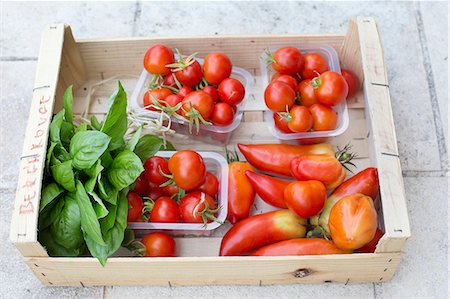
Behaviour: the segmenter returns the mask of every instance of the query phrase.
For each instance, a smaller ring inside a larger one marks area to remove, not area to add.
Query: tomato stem
[[[184,58],[182,56],[178,49],[176,48],[177,55],[178,57],[177,62],[171,64],[167,64],[166,67],[172,68],[172,72],[177,72],[182,70],[188,67],[193,64],[196,61],[195,56],[199,53],[197,52],[196,52]]]
[[[202,218],[204,224],[203,227],[206,227],[207,224],[209,219],[216,222],[223,224],[224,223],[220,221],[213,215],[216,213],[221,209],[221,207],[211,210],[209,206],[208,202],[205,201],[204,204],[205,204],[205,208],[201,212],[197,212]]]
[[[183,107],[182,109],[189,122],[189,133],[192,134],[192,128],[195,123],[196,128],[196,132],[198,135],[200,128],[200,122],[203,124],[208,125],[212,125],[212,123],[205,120],[199,111],[193,107],[192,103],[189,103],[190,107],[188,112]]]
[[[228,163],[230,164],[234,162],[239,162],[239,157],[237,152],[235,148],[234,151],[234,152],[229,151],[227,147],[225,147],[226,158]]]
[[[338,148],[337,146],[338,150],[335,154],[336,159],[340,162],[343,167],[350,172],[353,173],[353,171],[346,165],[350,165],[356,168],[357,168],[355,164],[351,160],[357,157],[357,154],[355,153],[350,152],[352,145],[351,146],[349,142],[343,149]]]
[[[268,67],[275,62],[274,56],[273,53],[272,53],[267,49],[265,49],[264,52],[265,53],[267,57],[263,57],[264,62],[265,60],[266,66],[267,67]]]

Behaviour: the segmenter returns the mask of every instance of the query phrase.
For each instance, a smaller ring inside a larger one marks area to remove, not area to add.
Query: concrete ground
[[[224,297],[237,298],[291,298],[302,297],[325,298],[335,297],[382,298],[407,298],[418,297],[445,298],[449,296],[448,282],[449,242],[448,185],[449,181],[448,144],[448,4],[444,2],[387,2],[379,3],[359,2],[339,3],[333,2],[321,3],[301,2],[277,3],[273,2],[169,3],[139,2],[55,3],[1,3],[0,60],[1,79],[0,154],[1,159],[0,192],[0,298],[20,298],[24,297],[51,298],[105,297],[204,298]],[[62,22],[70,24],[76,38],[183,35],[199,35],[261,33],[345,32],[348,18],[358,15],[372,16],[377,19],[383,42],[388,71],[393,109],[405,184],[412,235],[404,249],[404,258],[392,281],[385,283],[342,285],[240,286],[170,287],[105,287],[81,288],[43,287],[22,261],[18,252],[9,242],[8,238],[20,157],[30,102],[42,29],[47,23]]]

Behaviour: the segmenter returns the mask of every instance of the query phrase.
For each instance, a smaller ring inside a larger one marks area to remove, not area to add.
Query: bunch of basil
[[[45,167],[45,175],[41,198],[39,221],[39,240],[47,249],[50,256],[78,256],[85,253],[86,249],[104,265],[108,257],[119,248],[123,240],[127,222],[128,202],[126,198],[127,189],[139,176],[144,171],[142,162],[157,152],[163,146],[163,139],[150,135],[141,136],[141,128],[125,143],[124,136],[128,128],[126,108],[127,104],[126,94],[120,82],[118,88],[109,100],[109,109],[104,121],[100,122],[93,115],[89,123],[82,123],[77,126],[73,124],[73,102],[72,85],[65,92],[63,98],[63,109],[55,115],[50,126],[50,138]],[[169,144],[170,149],[174,148]]]

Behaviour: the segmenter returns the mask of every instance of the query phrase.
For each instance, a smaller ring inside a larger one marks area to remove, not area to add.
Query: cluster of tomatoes
[[[198,123],[226,126],[232,123],[237,110],[236,106],[245,98],[245,88],[239,80],[230,77],[232,70],[232,62],[226,54],[216,52],[208,54],[204,59],[203,66],[197,61],[194,54],[184,57],[178,52],[176,60],[172,49],[163,45],[155,45],[147,50],[144,59],[144,68],[153,75],[150,85],[150,89],[144,93],[144,105],[147,109],[157,111],[164,111],[171,116],[188,120],[191,126]]]
[[[327,60],[318,53],[310,53],[303,55],[296,47],[283,47],[272,53],[266,52],[269,58],[267,62],[277,72],[272,76],[270,84],[266,87],[264,95],[266,105],[273,113],[275,125],[283,133],[293,133],[313,131],[327,131],[336,129],[338,121],[336,112],[331,107],[341,104],[348,97],[352,96],[356,93],[359,84],[355,75],[348,71],[343,71],[342,75],[336,72],[330,71]]]

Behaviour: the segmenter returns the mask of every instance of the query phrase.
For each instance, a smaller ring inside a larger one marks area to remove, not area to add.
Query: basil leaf
[[[70,141],[74,134],[74,128],[73,124],[65,121],[62,124],[60,132],[60,136],[61,140],[62,143],[65,148],[68,148],[70,144]]]
[[[87,181],[86,180],[85,187],[86,191],[90,194],[94,190],[96,182],[97,182],[97,178],[100,174],[103,169],[104,169],[102,165],[100,160],[97,160],[96,164],[90,168],[85,170],[84,169],[84,173],[90,177]]]
[[[102,199],[110,203],[115,205],[117,202],[118,190],[113,187],[113,186],[106,177],[98,177],[98,184],[99,194]]]
[[[94,202],[93,206],[98,219],[102,218],[108,215],[109,211],[108,210],[103,203],[100,197],[94,192],[90,192],[89,195],[91,195],[95,202]]]
[[[176,150],[172,143],[171,143],[167,141],[166,142],[165,147],[164,144],[160,150],[167,151],[174,151]]]
[[[72,139],[70,145],[70,153],[73,158],[73,167],[77,169],[86,169],[92,167],[94,164],[106,150],[111,139],[110,137],[103,133],[98,131],[83,131],[75,134]]]
[[[64,201],[64,205],[62,210],[55,222],[51,225],[50,229],[53,238],[59,245],[63,246],[68,249],[74,249],[78,248],[83,244],[84,240],[83,235],[81,229],[80,212],[79,207],[75,198],[71,195],[67,195],[63,200]]]
[[[61,129],[63,121],[63,119],[65,111],[63,108],[60,112],[55,115],[50,126],[50,141],[57,144],[54,148],[54,154],[57,159],[61,161],[66,161],[70,159],[70,156],[67,151],[64,147],[61,141]]]
[[[41,197],[40,208],[40,212],[49,204],[61,194],[64,190],[57,184],[52,182],[44,187],[42,191]]]
[[[150,157],[154,155],[159,151],[163,144],[163,140],[158,137],[150,135],[143,135],[139,140],[135,147],[134,151],[139,157],[142,162],[144,162]]]
[[[84,249],[84,243],[80,248],[72,249],[68,249],[62,246],[55,242],[51,233],[50,230],[43,230],[39,231],[39,241],[46,249],[50,256],[57,256],[68,257],[72,256],[72,257],[81,255],[83,253]]]
[[[43,230],[50,226],[58,217],[61,212],[64,205],[64,201],[62,199],[58,198],[57,200],[54,200],[43,209],[39,214],[39,230]]]
[[[73,86],[71,84],[65,91],[63,97],[63,108],[65,111],[65,118],[67,122],[73,125],[73,110],[72,112],[73,106],[73,94],[72,90]]]
[[[106,245],[100,245],[90,238],[90,236],[85,236],[86,243],[91,254],[98,259],[102,266],[104,266],[108,257],[118,250],[124,238],[124,232],[126,228],[127,223],[128,202],[125,195],[122,191],[119,195],[119,198],[117,207],[117,211],[113,227],[107,230],[102,227],[103,234]]]
[[[51,166],[51,169],[52,175],[55,181],[67,190],[71,192],[75,192],[75,182],[74,173],[72,169],[72,160],[68,160],[59,164]]]
[[[87,194],[81,182],[77,179],[76,188],[76,195],[81,217],[81,228],[82,228],[86,238],[87,235],[95,242],[102,245],[106,245],[102,237],[100,226],[95,211]]]
[[[107,216],[99,220],[101,227],[103,235],[104,234],[111,229],[114,225],[116,218],[116,214],[118,206],[119,205],[114,205],[107,202],[105,205],[108,210],[109,211]]]
[[[126,93],[119,80],[118,88],[115,92],[110,98],[109,101],[110,106],[102,127],[101,130],[112,138],[108,148],[110,152],[117,149],[125,143],[123,138],[128,126],[126,109],[127,103],[127,98]]]
[[[113,159],[110,152],[109,151],[105,151],[105,152],[101,157],[101,163],[104,168],[108,168],[111,164],[113,160]]]
[[[96,130],[100,131],[102,126],[102,124],[100,123],[95,115],[92,115],[90,120],[91,124],[92,127]]]
[[[139,128],[135,133],[131,139],[130,139],[126,145],[126,149],[133,151],[134,151],[135,148],[138,142],[142,131],[142,127],[139,127]]]
[[[116,190],[120,190],[132,184],[139,176],[144,170],[142,163],[138,156],[130,150],[125,150],[117,155],[108,169],[107,174],[109,180]]]
[[[45,167],[47,174],[50,174],[50,170],[51,160],[54,149],[57,144],[53,142],[50,141],[50,146],[47,152],[46,158],[46,162]]]
[[[87,131],[88,129],[88,125],[85,123],[83,123],[79,125],[78,126],[75,131],[75,133]]]

